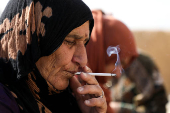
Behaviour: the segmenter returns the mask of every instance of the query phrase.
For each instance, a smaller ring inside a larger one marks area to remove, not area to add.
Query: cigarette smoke
[[[113,54],[116,54],[117,55],[117,59],[115,65],[115,70],[114,68],[112,72],[115,73],[113,72],[117,72],[117,70],[119,70],[121,74],[123,70],[121,63],[119,55],[120,49],[118,44],[117,46],[113,47],[115,46],[109,46],[107,49],[107,54],[109,57]]]

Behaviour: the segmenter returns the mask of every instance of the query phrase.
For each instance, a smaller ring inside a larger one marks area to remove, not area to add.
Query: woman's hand
[[[102,89],[99,85],[99,84],[95,78],[95,77],[86,73],[82,73],[79,75],[77,75],[79,79],[79,80],[75,77],[77,76],[73,76],[70,81],[70,87],[72,88],[74,95],[77,100],[78,104],[80,108],[83,113],[106,113],[107,108],[106,99],[104,95],[104,93]],[[91,72],[91,71],[88,67],[84,67],[83,70],[85,72]]]

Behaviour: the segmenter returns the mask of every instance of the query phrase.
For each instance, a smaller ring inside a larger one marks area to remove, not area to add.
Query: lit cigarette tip
[[[96,76],[116,76],[116,74],[110,73],[88,73],[88,74]],[[81,72],[77,72],[74,74],[79,75],[80,75]]]

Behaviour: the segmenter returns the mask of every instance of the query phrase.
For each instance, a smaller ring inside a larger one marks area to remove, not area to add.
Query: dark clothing
[[[19,113],[19,108],[15,100],[15,99],[11,93],[4,85],[0,83],[0,112],[3,113]]]

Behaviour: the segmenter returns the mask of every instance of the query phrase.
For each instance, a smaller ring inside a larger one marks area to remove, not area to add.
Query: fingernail
[[[86,69],[88,69],[88,66],[85,66]]]
[[[80,87],[78,89],[80,92],[84,90],[82,89],[84,88]]]
[[[90,104],[90,101],[89,100],[85,100],[86,105],[87,104]]]
[[[88,75],[86,73],[82,72],[83,76],[86,77]]]
[[[91,70],[90,67],[86,66],[87,71],[88,70]]]

